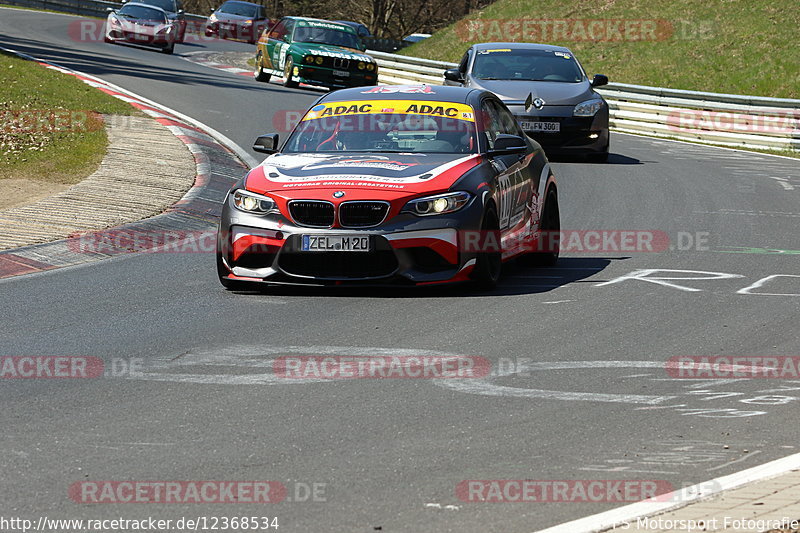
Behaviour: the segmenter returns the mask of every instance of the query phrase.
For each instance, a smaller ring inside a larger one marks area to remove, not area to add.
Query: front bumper
[[[608,106],[604,107],[592,117],[576,117],[572,115],[573,106],[546,106],[540,110],[525,111],[523,106],[511,105],[510,109],[520,124],[524,122],[555,122],[559,124],[559,132],[538,132],[523,129],[527,135],[542,145],[548,155],[581,153],[586,154],[607,152],[609,144],[609,129]]]
[[[230,205],[230,198],[225,202],[218,232],[218,252],[222,276],[231,280],[284,284],[315,285],[415,285],[467,281],[475,263],[476,253],[463,251],[459,239],[465,230],[479,230],[483,209],[480,198],[473,198],[467,206],[455,213],[430,217],[420,217],[401,213],[377,227],[364,229],[322,228],[301,227],[282,215],[259,216],[241,212]],[[324,235],[369,236],[371,252],[300,251],[303,235]]]
[[[377,85],[378,75],[376,70],[371,72],[358,70],[348,70],[349,76],[338,76],[333,73],[335,69],[317,66],[297,65],[298,73],[294,78],[298,81],[305,84],[322,86],[332,88],[344,88],[364,86],[372,86]]]
[[[164,48],[168,47],[174,40],[171,34],[154,35],[137,33],[114,28],[112,28],[107,35],[112,41],[149,46]]]

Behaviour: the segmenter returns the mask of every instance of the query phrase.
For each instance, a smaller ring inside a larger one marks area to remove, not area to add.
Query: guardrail
[[[726,146],[761,149],[800,151],[800,100],[712,93],[616,83],[598,89],[609,105],[611,129],[615,131],[712,143]],[[443,85],[443,70],[457,68],[457,64],[367,50],[379,63],[379,82],[393,84],[422,84]]]
[[[106,18],[107,14],[107,8],[119,9],[123,4],[119,2],[113,2],[102,0],[0,0],[0,4],[54,11],[73,14],[90,17]],[[200,27],[198,23],[205,22],[207,16],[196,14],[186,13],[184,14],[186,21],[192,23],[187,25],[187,29]]]
[[[611,129],[616,131],[705,142],[735,147],[800,151],[800,100],[722,94],[614,83],[598,90],[609,104]],[[443,70],[455,68],[458,64],[369,50],[379,65],[379,82],[390,84],[443,84]],[[105,18],[108,7],[118,8],[123,4],[102,0],[0,0],[4,4]],[[187,31],[198,31],[206,19],[204,15],[186,13]]]

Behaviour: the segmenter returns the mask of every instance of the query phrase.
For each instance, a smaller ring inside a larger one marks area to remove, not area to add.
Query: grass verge
[[[618,82],[692,90],[789,98],[800,98],[800,56],[797,52],[797,29],[800,25],[800,11],[795,0],[772,0],[768,3],[749,0],[675,0],[667,2],[644,0],[607,0],[595,2],[576,0],[498,0],[491,5],[436,33],[432,37],[401,51],[405,55],[457,62],[469,45],[478,42],[509,41],[545,42],[570,47],[590,74],[603,73]],[[644,24],[655,24],[655,31],[643,32]],[[604,21],[598,26],[589,26],[593,20]],[[626,30],[625,23],[631,23],[631,30]],[[591,35],[602,38],[590,41]]]
[[[24,179],[66,184],[76,183],[96,170],[103,158],[107,145],[107,138],[101,114],[131,115],[137,112],[130,105],[85,84],[76,78],[41,66],[34,62],[0,51],[0,179]]]

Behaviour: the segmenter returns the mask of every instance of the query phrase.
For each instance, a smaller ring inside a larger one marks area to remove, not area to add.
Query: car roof
[[[449,102],[466,104],[471,99],[470,94],[477,92],[486,92],[470,88],[455,86],[444,86],[420,85],[388,86],[365,86],[338,90],[328,93],[317,101],[322,102],[328,102],[362,100],[419,100]],[[386,92],[380,92],[379,87],[385,87]],[[429,92],[419,92],[424,90]]]
[[[500,47],[514,50],[515,49],[535,50],[552,51],[559,51],[571,53],[569,49],[565,47],[548,44],[534,43],[504,42],[492,42],[490,43],[481,43],[473,45],[472,48],[476,50],[483,50],[500,48]]]

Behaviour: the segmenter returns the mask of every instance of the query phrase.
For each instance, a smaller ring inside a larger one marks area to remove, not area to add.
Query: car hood
[[[371,62],[372,58],[356,49],[326,44],[302,43],[293,43],[293,49],[301,53],[312,53],[320,55],[327,55],[360,61]]]
[[[284,194],[294,190],[323,189],[347,190],[352,189],[368,189],[402,193],[446,190],[468,170],[480,162],[481,156],[474,154],[410,154],[406,153],[360,154],[287,153],[271,155],[247,175],[246,188],[259,193],[278,192]]]
[[[249,17],[232,14],[226,13],[215,12],[214,14],[217,20],[217,21],[234,22],[239,23],[237,22],[242,22],[248,20],[253,20],[253,17]]]
[[[530,93],[534,99],[541,98],[548,105],[574,105],[596,96],[588,81],[576,83],[539,82],[531,81],[499,80],[472,80],[470,86],[487,90],[494,93],[507,104],[514,103],[523,103]]]
[[[130,20],[120,17],[114,17],[118,20],[123,31],[136,33],[146,35],[153,35],[163,28],[169,25],[158,21],[142,20]]]

